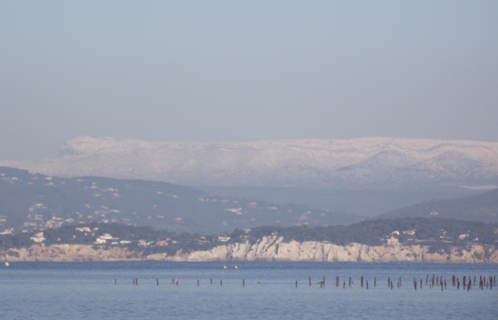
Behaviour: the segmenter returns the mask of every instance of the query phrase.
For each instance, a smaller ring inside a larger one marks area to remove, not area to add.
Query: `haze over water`
[[[388,319],[498,319],[498,292],[497,288],[480,290],[476,284],[469,292],[451,286],[451,276],[490,276],[498,275],[498,266],[491,264],[455,264],[397,263],[320,263],[298,262],[216,262],[184,263],[147,261],[143,262],[96,262],[74,263],[50,262],[12,263],[9,267],[1,266],[0,271],[0,295],[2,319],[280,319]],[[440,276],[447,280],[448,288],[442,292],[439,287],[430,288],[425,285],[426,274]],[[423,278],[423,289],[413,290],[413,277],[419,281]],[[369,281],[369,289],[360,286],[360,276]],[[326,276],[326,288],[322,288],[316,283]],[[395,282],[392,290],[387,287],[388,276]],[[335,286],[335,276],[340,276],[340,287]],[[402,276],[402,286],[398,290],[396,282]],[[174,277],[179,279],[178,286],[171,284]],[[348,286],[349,276],[353,281],[353,286]],[[307,283],[310,275],[312,280],[312,287]],[[138,285],[133,285],[134,278],[138,278]],[[374,288],[374,276],[378,284]],[[245,288],[241,285],[245,278]]]

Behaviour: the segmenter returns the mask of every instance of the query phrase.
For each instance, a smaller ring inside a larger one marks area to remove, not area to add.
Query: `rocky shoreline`
[[[179,251],[173,256],[169,256],[164,253],[145,255],[143,251],[139,252],[131,251],[125,247],[97,247],[90,245],[78,245],[64,244],[47,246],[41,245],[32,245],[31,247],[18,249],[0,250],[0,260],[7,261],[114,261],[149,260],[172,261],[299,261],[332,262],[340,261],[359,262],[380,262],[403,261],[440,263],[498,263],[498,248],[480,245],[471,245],[465,249],[453,247],[450,252],[440,252],[430,253],[429,246],[417,245],[402,245],[395,239],[390,239],[386,245],[378,246],[371,246],[355,243],[341,246],[328,243],[311,241],[304,242],[290,241],[286,243],[282,237],[265,237],[252,245],[248,242],[222,245],[207,251],[195,251],[187,253]]]

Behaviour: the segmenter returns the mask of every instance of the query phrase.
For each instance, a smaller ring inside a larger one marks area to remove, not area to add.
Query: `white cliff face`
[[[151,142],[135,140],[117,140],[110,138],[81,137],[67,141],[57,158],[28,162],[0,161],[1,166],[10,166],[50,175],[68,177],[89,175],[131,179],[156,180],[182,184],[221,186],[305,186],[356,185],[363,186],[375,183],[402,183],[481,180],[498,178],[498,143],[490,142],[413,139],[369,138],[345,140],[327,140],[319,139],[263,141],[236,143],[193,143]]]
[[[252,261],[256,260],[273,261],[305,261],[328,262],[342,261],[359,262],[379,262],[402,261],[427,262],[491,262],[498,263],[498,250],[476,245],[471,246],[468,250],[459,251],[454,249],[449,253],[429,253],[429,247],[417,245],[407,246],[394,242],[381,246],[371,246],[354,243],[344,246],[312,241],[306,242],[300,242],[294,241],[284,242],[282,238],[272,237],[265,237],[260,241],[251,245],[248,242],[218,246],[209,251],[195,251],[181,257],[185,261],[241,260]],[[163,257],[164,260],[170,260],[172,257]]]
[[[0,260],[7,261],[103,261],[136,260],[196,261],[291,261],[304,261],[327,262],[345,261],[354,262],[379,262],[402,261],[425,262],[453,262],[464,263],[483,262],[498,263],[498,249],[486,247],[479,245],[472,245],[467,249],[460,251],[454,248],[450,253],[429,253],[429,247],[416,245],[408,246],[402,245],[395,241],[382,246],[371,246],[354,243],[343,246],[314,241],[302,242],[293,241],[284,242],[282,237],[273,236],[264,238],[252,245],[248,242],[222,245],[207,251],[196,251],[186,254],[179,252],[174,256],[168,256],[164,253],[143,256],[142,253],[133,253],[124,248],[96,249],[89,245],[54,245],[48,246],[34,245],[29,248],[11,249],[6,252],[0,251]]]

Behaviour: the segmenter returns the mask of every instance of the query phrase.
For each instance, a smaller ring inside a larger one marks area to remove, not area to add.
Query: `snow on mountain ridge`
[[[57,158],[28,162],[0,162],[0,164],[23,168],[35,172],[59,176],[76,176],[87,175],[167,181],[174,183],[198,185],[238,186],[283,186],[288,185],[322,187],[341,185],[367,185],[375,183],[389,183],[440,182],[444,180],[465,181],[469,179],[481,180],[498,178],[498,142],[429,140],[425,139],[365,138],[342,140],[308,139],[259,141],[234,143],[162,142],[151,142],[131,139],[95,138],[85,136],[69,140],[61,149]]]

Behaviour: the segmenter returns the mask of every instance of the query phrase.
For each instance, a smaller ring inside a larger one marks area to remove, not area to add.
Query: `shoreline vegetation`
[[[255,260],[280,261],[365,261],[472,262],[498,263],[498,223],[487,223],[436,218],[400,218],[367,220],[347,226],[340,225],[309,228],[305,226],[284,227],[266,226],[249,229],[237,229],[230,233],[209,235],[183,233],[178,235],[164,230],[155,230],[150,227],[133,226],[117,223],[94,223],[69,225],[54,229],[35,230],[29,233],[0,234],[0,260],[7,261],[109,261],[132,260],[199,261],[248,261]]]

